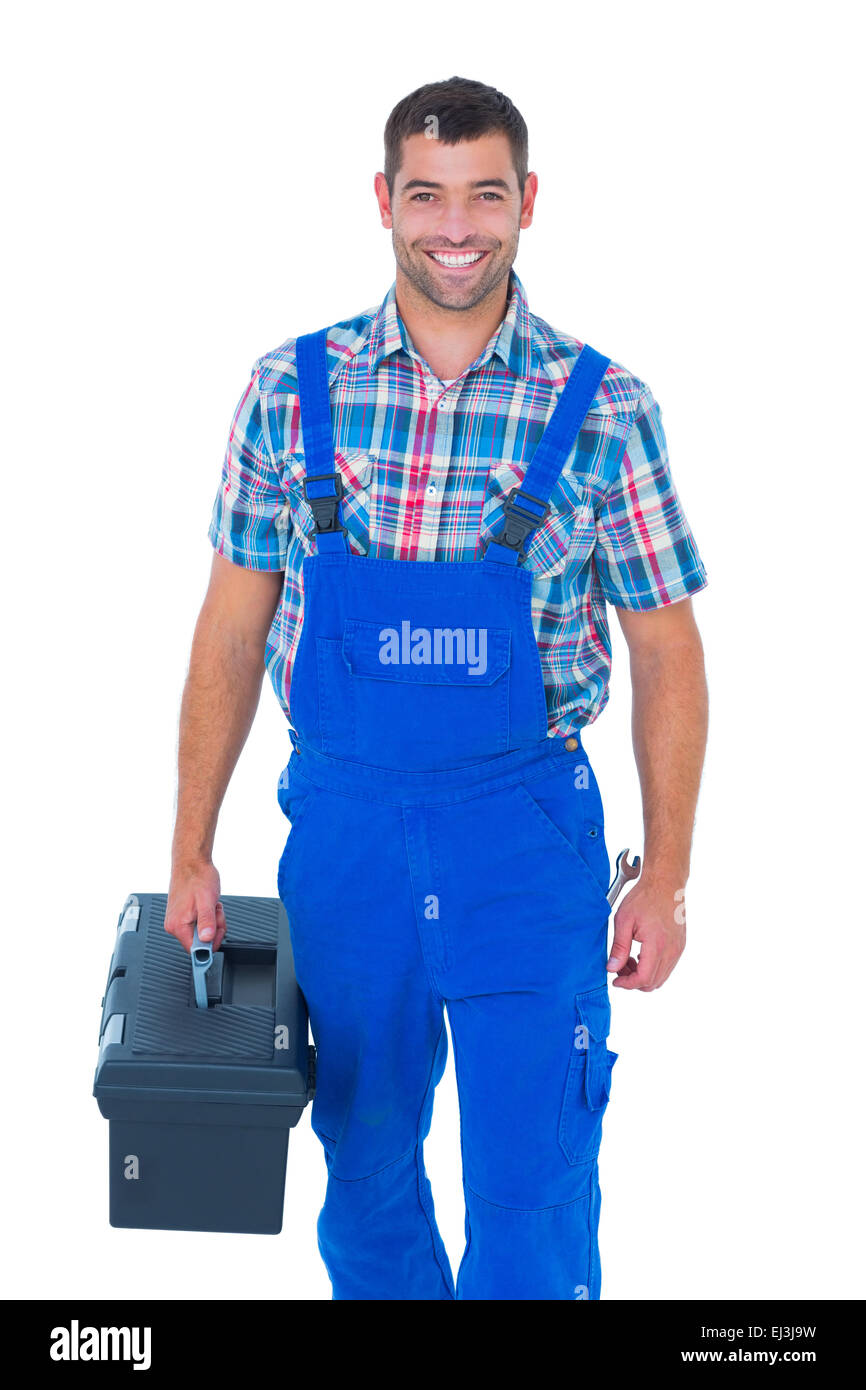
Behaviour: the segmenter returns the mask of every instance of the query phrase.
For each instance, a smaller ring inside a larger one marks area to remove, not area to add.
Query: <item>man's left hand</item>
[[[617,976],[613,981],[614,987],[647,991],[659,988],[667,979],[684,951],[686,938],[684,887],[642,876],[624,899],[614,918],[614,937],[607,970]],[[633,941],[640,944],[639,956],[635,959],[630,953]]]

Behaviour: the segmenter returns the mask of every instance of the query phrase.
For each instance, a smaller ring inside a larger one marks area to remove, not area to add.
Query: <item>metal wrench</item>
[[[639,855],[635,855],[633,862],[629,864],[628,857],[630,851],[627,847],[618,854],[616,861],[616,871],[615,876],[606,896],[611,908],[627,882],[638,878],[640,873],[641,859]]]

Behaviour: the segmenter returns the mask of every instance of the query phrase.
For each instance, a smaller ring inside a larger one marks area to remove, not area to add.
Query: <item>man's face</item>
[[[521,201],[507,136],[497,133],[452,145],[418,134],[404,140],[402,161],[390,203],[383,175],[376,175],[376,189],[385,226],[391,218],[393,244],[398,268],[421,294],[439,307],[457,310],[472,309],[498,286],[508,274],[516,256],[521,227],[530,226],[537,179],[530,173]]]

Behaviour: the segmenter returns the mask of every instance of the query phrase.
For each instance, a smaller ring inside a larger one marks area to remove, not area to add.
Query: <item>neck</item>
[[[460,376],[482,351],[503,320],[506,313],[510,275],[505,277],[483,300],[470,309],[448,309],[435,304],[419,292],[398,267],[396,289],[397,308],[415,348],[439,379],[450,379]]]

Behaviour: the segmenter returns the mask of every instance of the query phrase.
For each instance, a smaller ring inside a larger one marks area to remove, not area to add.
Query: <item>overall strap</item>
[[[502,531],[486,543],[483,559],[517,565],[525,556],[525,545],[532,534],[548,515],[550,497],[611,359],[603,356],[588,345],[584,345],[570,374],[550,420],[534,452],[521,485],[511,490],[505,504],[505,523]]]
[[[327,328],[296,338],[296,368],[305,460],[304,496],[313,511],[317,549],[318,553],[349,551],[340,500],[343,494],[342,477],[336,469],[333,439],[326,352]]]

